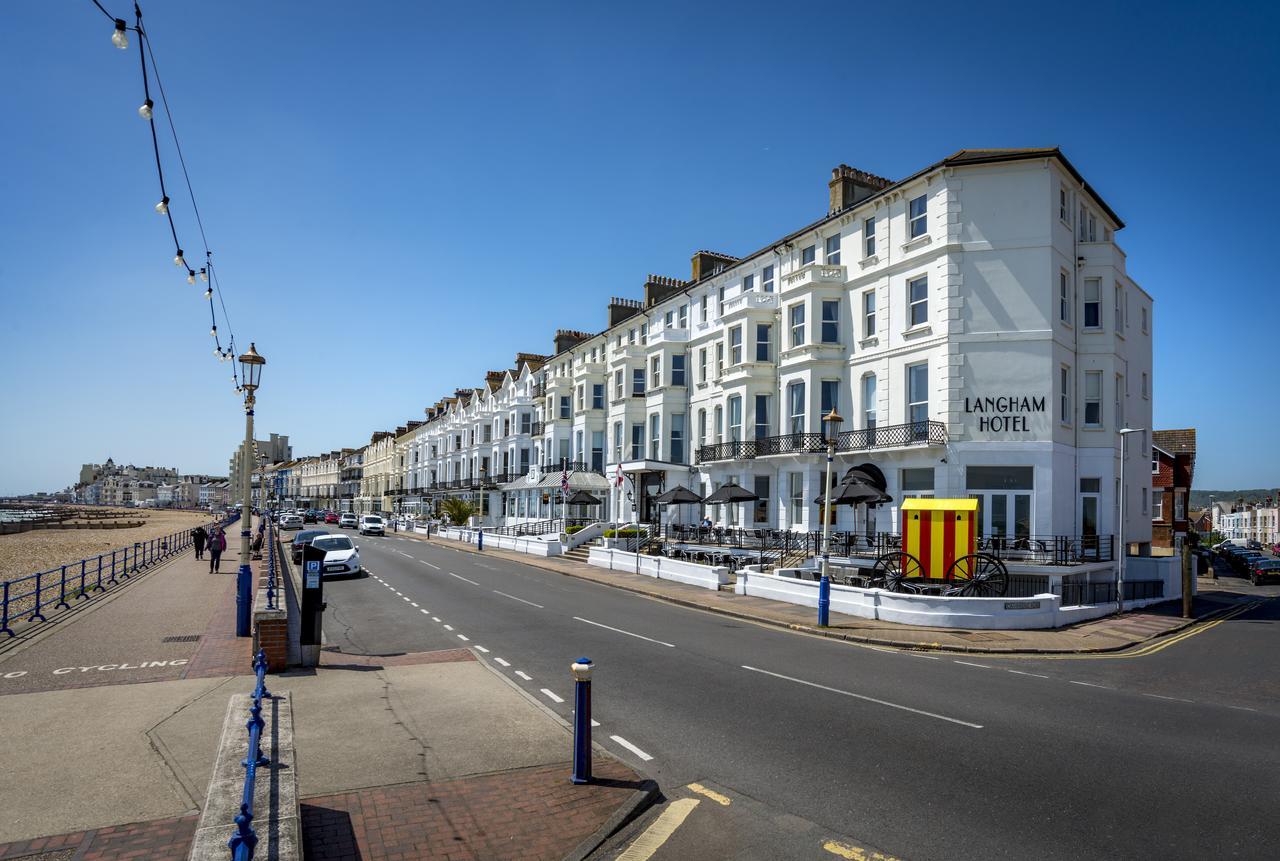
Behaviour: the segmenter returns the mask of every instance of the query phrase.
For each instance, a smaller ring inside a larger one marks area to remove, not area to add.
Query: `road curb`
[[[1104,654],[1125,651],[1186,630],[1197,625],[1207,623],[1235,609],[1239,605],[1229,605],[1199,618],[1188,620],[1172,628],[1144,638],[1123,644],[1065,649],[1029,648],[1016,649],[903,641],[853,634],[783,621],[727,608],[710,606],[686,599],[654,593],[625,584],[600,580],[538,563],[537,556],[528,560],[512,560],[547,571],[644,596],[656,600],[784,630],[846,642],[899,649],[905,651],[922,651],[957,654],[982,654],[1000,656],[1036,656]],[[486,555],[471,545],[460,542],[448,542],[414,535],[414,539],[475,555]]]

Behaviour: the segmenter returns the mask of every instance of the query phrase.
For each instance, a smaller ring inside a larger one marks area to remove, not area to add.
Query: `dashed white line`
[[[1070,680],[1069,683],[1077,685],[1110,690],[1114,690],[1114,688],[1089,682],[1082,681]]]
[[[1045,679],[1051,678],[1049,676],[1041,674],[1011,669],[1007,672],[1014,674]]]
[[[954,660],[953,663],[969,666],[980,668],[992,668],[990,665],[986,665],[977,663],[958,660]]]
[[[548,689],[544,688],[539,691],[556,703],[563,703],[564,699]]]
[[[574,619],[595,626],[603,628],[619,633],[668,647],[675,648],[674,644],[654,639],[627,631],[575,616]]]
[[[545,609],[544,605],[541,605],[495,589],[493,592],[503,596],[541,609]]]
[[[447,572],[451,576],[469,583],[479,586],[480,584],[476,581],[470,579],[457,574],[453,572]]]
[[[448,624],[444,624],[443,627],[447,630],[452,631],[453,627],[452,626]]]
[[[428,614],[429,616],[429,610],[425,609],[421,609],[420,612],[424,614]]]
[[[931,660],[940,660],[937,656],[923,654],[921,653],[908,651],[901,653],[911,656]]]
[[[653,759],[653,757],[625,739],[617,735],[611,735],[610,739],[633,753],[641,759],[647,762]]]
[[[520,670],[516,670],[514,674],[527,681],[532,681],[532,677]]]
[[[440,622],[441,621],[439,617],[432,616],[432,620],[436,622]]]
[[[482,646],[477,644],[473,648],[483,653],[489,653],[490,650]]]
[[[423,564],[428,566],[436,570],[442,570],[437,566],[424,560],[418,560]]]
[[[488,570],[495,571],[500,570],[491,566],[481,563],[476,562],[476,566],[479,567],[484,568]]]
[[[1144,693],[1143,695],[1148,697],[1172,701],[1188,703],[1194,703],[1194,700],[1176,697],[1162,695],[1149,693]]]
[[[741,665],[743,669],[767,675],[873,703],[900,710],[949,722],[976,729],[982,729],[982,725],[902,705],[796,678],[745,665]]]
[[[594,719],[591,719],[590,723],[592,727],[597,727],[601,726],[600,722]]]
[[[400,555],[404,556],[404,557],[412,559],[413,557],[409,554],[402,551],[397,551]]]
[[[510,663],[504,659],[500,657],[495,657],[494,661],[504,667],[510,667]]]
[[[1258,709],[1247,707],[1231,705],[1227,705],[1226,707],[1231,709],[1257,713]]]
[[[418,603],[414,602],[410,602],[412,607],[417,608],[419,607]]]

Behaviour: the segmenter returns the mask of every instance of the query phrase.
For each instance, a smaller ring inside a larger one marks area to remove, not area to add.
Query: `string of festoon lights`
[[[137,113],[149,126],[160,195],[155,211],[166,218],[175,250],[173,264],[183,272],[188,285],[204,285],[203,298],[208,302],[210,317],[210,334],[214,341],[213,353],[220,362],[231,361],[236,390],[240,392],[240,382],[236,368],[234,335],[189,175],[149,37],[143,23],[142,10],[137,2],[133,3],[134,21],[132,25],[108,12],[99,0],[90,0],[114,25],[110,43],[125,52],[130,48],[130,33],[136,34],[143,89],[144,100]],[[204,251],[204,260],[197,270],[189,263],[177,230],[166,185],[155,119],[155,103],[152,98],[151,84],[153,78],[171,135]],[[225,348],[219,333],[217,308],[220,308],[227,339]],[[218,300],[215,308],[215,292]]]

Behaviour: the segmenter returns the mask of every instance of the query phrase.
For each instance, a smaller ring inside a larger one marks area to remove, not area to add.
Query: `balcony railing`
[[[738,460],[775,455],[818,454],[826,452],[827,442],[825,435],[820,433],[793,433],[747,441],[728,442],[701,446],[696,449],[696,463],[704,463],[723,460]],[[936,421],[925,421],[866,429],[837,432],[835,451],[850,452],[920,445],[945,445],[947,441],[946,424]]]
[[[532,398],[540,398],[546,396],[546,386],[545,382],[539,382],[532,385],[530,390]]]
[[[546,429],[546,423],[542,421],[536,421],[531,424],[530,434],[534,436],[540,436],[544,434]]]

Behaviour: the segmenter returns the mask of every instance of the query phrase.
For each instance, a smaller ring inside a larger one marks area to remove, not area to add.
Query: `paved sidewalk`
[[[1061,654],[1121,651],[1178,631],[1232,609],[1248,598],[1223,591],[1202,593],[1193,600],[1193,620],[1181,619],[1181,601],[1173,601],[1117,616],[1111,616],[1054,630],[971,630],[928,627],[866,619],[832,612],[828,628],[818,628],[815,609],[756,597],[738,595],[645,576],[609,570],[557,557],[540,557],[498,549],[477,550],[469,543],[403,532],[399,535],[465,552],[480,553],[631,591],[677,604],[820,636],[889,647],[989,654]]]

